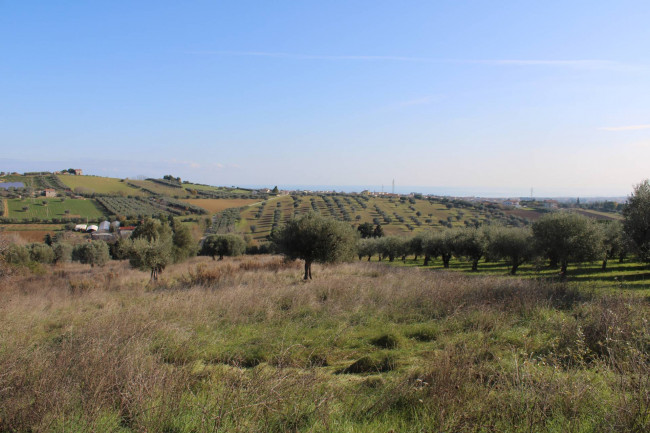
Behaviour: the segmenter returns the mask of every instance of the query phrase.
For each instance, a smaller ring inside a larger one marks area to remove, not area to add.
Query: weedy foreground
[[[646,431],[650,430],[650,307],[647,299],[620,295],[591,295],[573,287],[540,281],[395,267],[363,262],[315,268],[313,282],[302,282],[300,262],[284,263],[280,257],[264,256],[219,260],[196,258],[168,269],[156,285],[149,284],[148,275],[128,268],[128,263],[113,262],[101,269],[71,263],[4,278],[0,292],[0,432],[88,431],[115,432],[242,432],[603,431]]]

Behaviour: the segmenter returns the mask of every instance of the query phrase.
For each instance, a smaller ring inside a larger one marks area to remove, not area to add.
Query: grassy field
[[[622,262],[615,260],[608,261],[606,269],[602,271],[602,262],[595,262],[570,265],[567,271],[566,282],[569,286],[579,288],[583,290],[592,290],[604,293],[625,293],[633,295],[650,296],[650,265],[626,259]],[[452,259],[448,270],[462,272],[469,275],[488,276],[511,278],[509,265],[503,261],[487,263],[483,261],[479,262],[478,272],[471,272],[471,262],[456,259]],[[552,282],[560,282],[559,269],[552,269],[548,267],[546,261],[531,263],[525,263],[518,268],[517,277],[525,279],[542,280]],[[397,267],[413,267],[432,270],[444,270],[441,260],[432,260],[427,267],[423,267],[423,258],[421,257],[416,260],[411,256],[404,261],[397,259],[391,263],[386,260],[382,261]],[[370,262],[377,262],[379,258],[373,257]]]
[[[32,199],[8,199],[9,215],[10,218],[25,219],[37,218],[44,219],[72,217],[81,217],[93,219],[97,219],[102,217],[103,213],[92,200],[86,199],[74,199],[48,198],[40,197]],[[22,209],[27,206],[27,210]],[[69,210],[69,214],[64,213]],[[44,200],[47,204],[43,204]]]
[[[361,263],[315,267],[313,282],[301,282],[301,263],[285,263],[278,257],[247,257],[216,262],[202,257],[168,269],[158,286],[147,284],[148,274],[130,270],[126,262],[112,262],[105,269],[66,264],[40,278],[15,276],[0,288],[4,302],[0,304],[0,431],[313,432],[523,432],[648,431],[650,424],[649,305],[645,299],[620,294],[605,296],[543,281]]]
[[[104,194],[127,195],[143,195],[142,191],[129,186],[126,182],[116,178],[93,176],[60,175],[58,177],[62,182],[73,190],[77,188],[82,188],[86,192]]]
[[[207,210],[211,214],[217,213],[223,210],[230,208],[247,206],[260,201],[256,199],[185,199],[181,200],[190,204],[201,207]]]

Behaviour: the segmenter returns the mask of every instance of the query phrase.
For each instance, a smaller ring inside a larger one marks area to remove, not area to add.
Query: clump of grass
[[[377,373],[392,371],[396,368],[396,360],[393,356],[387,355],[381,356],[365,356],[360,358],[344,369],[339,372],[347,374],[354,374]]]
[[[406,334],[408,338],[410,338],[420,342],[429,342],[434,341],[438,338],[439,332],[438,328],[430,325],[420,325],[412,329]]]
[[[387,349],[396,349],[400,345],[400,341],[398,336],[392,333],[387,333],[379,336],[371,340],[371,344],[377,347]]]

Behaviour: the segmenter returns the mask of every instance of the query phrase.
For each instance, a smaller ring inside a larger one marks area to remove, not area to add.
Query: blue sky
[[[389,185],[393,178],[398,185],[426,186],[505,195],[528,195],[532,186],[539,195],[627,195],[634,185],[650,175],[650,50],[649,1],[511,1],[383,1],[93,2],[0,2],[0,169],[17,171],[79,167],[91,174],[117,176],[161,176],[168,173],[199,182],[222,185]]]

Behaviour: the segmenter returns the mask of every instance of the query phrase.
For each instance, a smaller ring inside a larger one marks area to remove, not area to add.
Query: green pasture
[[[8,199],[9,217],[19,219],[30,219],[35,218],[46,219],[72,217],[79,217],[93,219],[97,219],[102,217],[103,213],[92,200],[86,199],[74,199],[50,198],[38,197],[40,198],[18,199]],[[70,210],[67,215],[65,210]],[[22,209],[27,206],[27,210]]]
[[[127,182],[120,179],[107,177],[91,176],[59,175],[58,178],[66,185],[74,191],[75,189],[79,188],[86,192],[102,194],[129,195],[143,195],[143,192],[128,185]]]

